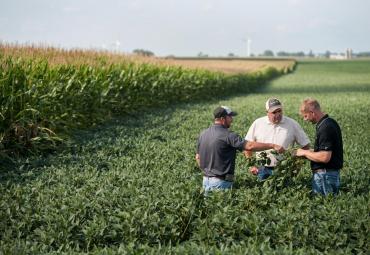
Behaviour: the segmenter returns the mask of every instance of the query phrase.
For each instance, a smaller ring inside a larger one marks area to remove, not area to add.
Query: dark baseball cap
[[[237,114],[237,112],[232,111],[230,107],[224,106],[219,106],[221,107],[217,107],[214,111],[214,118],[220,118],[228,116],[236,116]]]

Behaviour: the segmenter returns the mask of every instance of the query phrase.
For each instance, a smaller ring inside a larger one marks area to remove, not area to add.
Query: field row
[[[203,69],[187,69],[180,66],[172,66],[137,63],[126,61],[108,64],[105,59],[95,55],[86,58],[86,63],[80,65],[81,58],[77,58],[76,63],[72,64],[55,64],[45,57],[54,53],[54,59],[58,56],[69,59],[68,52],[55,52],[48,50],[41,52],[36,51],[34,58],[31,53],[21,51],[13,56],[3,49],[0,53],[0,105],[1,109],[0,140],[0,157],[6,157],[11,158],[18,154],[30,151],[46,151],[55,149],[60,143],[62,135],[67,133],[76,128],[86,128],[109,119],[114,115],[135,114],[142,109],[167,105],[172,103],[214,99],[226,95],[251,92],[267,81],[285,72],[287,67],[279,69],[268,67],[252,73],[227,75],[221,72],[213,72]],[[93,65],[88,64],[90,59],[95,59]],[[24,58],[16,56],[22,53],[26,54]]]
[[[0,254],[24,253],[129,254],[349,254],[368,254],[369,248],[370,205],[369,200],[370,167],[369,132],[370,62],[304,62],[299,64],[295,73],[278,79],[254,93],[205,102],[182,103],[149,110],[141,114],[117,118],[91,129],[74,133],[74,141],[65,151],[45,157],[37,156],[19,161],[20,169],[1,175],[0,194]],[[248,166],[243,156],[239,154],[237,160],[235,185],[233,191],[217,194],[204,200],[201,188],[202,174],[194,160],[196,141],[200,131],[212,124],[212,110],[219,105],[229,105],[240,114],[234,118],[232,130],[244,136],[254,119],[265,115],[264,103],[270,96],[277,96],[284,104],[284,114],[297,120],[313,142],[316,128],[309,123],[304,123],[298,113],[300,101],[309,96],[317,98],[326,112],[338,121],[342,129],[345,155],[345,165],[341,173],[341,191],[337,198],[312,197],[310,180],[311,174],[308,163],[303,166],[299,175],[286,187],[276,190],[257,181],[255,176],[248,173]]]

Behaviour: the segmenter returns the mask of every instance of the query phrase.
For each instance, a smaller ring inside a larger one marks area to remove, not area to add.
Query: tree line
[[[328,50],[323,53],[320,53],[316,54],[311,50],[307,53],[303,52],[305,51],[291,52],[283,51],[279,51],[275,53],[271,50],[266,50],[262,53],[257,55],[251,53],[251,57],[276,57],[274,56],[281,57],[316,57],[316,56],[320,57],[329,58],[333,54],[338,54]],[[143,49],[137,49],[133,50],[134,54],[142,56],[151,57],[155,56],[155,55],[152,51]],[[369,52],[364,52],[354,53],[351,55],[358,57],[370,57],[370,50]],[[205,53],[201,52],[197,53],[197,57],[204,58],[209,57],[209,55]],[[232,53],[228,53],[227,57],[238,57],[236,54]],[[175,55],[170,55],[167,57],[175,57]]]

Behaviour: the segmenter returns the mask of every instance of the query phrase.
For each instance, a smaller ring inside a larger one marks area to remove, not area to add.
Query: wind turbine
[[[118,52],[120,45],[121,44],[120,41],[116,40],[115,43],[116,51]]]
[[[249,37],[247,40],[247,57],[250,57],[251,53],[251,45],[252,41]]]
[[[247,43],[247,57],[250,57],[251,53],[251,46],[252,40],[249,38],[245,39],[242,39],[243,42]]]

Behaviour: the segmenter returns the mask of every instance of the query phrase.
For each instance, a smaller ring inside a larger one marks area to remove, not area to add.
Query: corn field
[[[92,52],[77,52],[59,51],[52,49],[29,49],[2,47],[0,53],[0,104],[1,110],[0,143],[1,157],[9,158],[31,152],[38,152],[54,150],[69,132],[76,129],[89,127],[109,119],[114,115],[134,114],[143,109],[168,105],[172,103],[212,99],[222,96],[253,91],[261,84],[287,70],[285,66],[280,70],[270,67],[248,74],[238,74],[228,75],[221,72],[213,72],[203,69],[190,69],[179,66],[168,66],[161,64],[139,62],[124,58],[120,60],[115,56],[114,61],[110,60],[111,55],[102,55]]]

